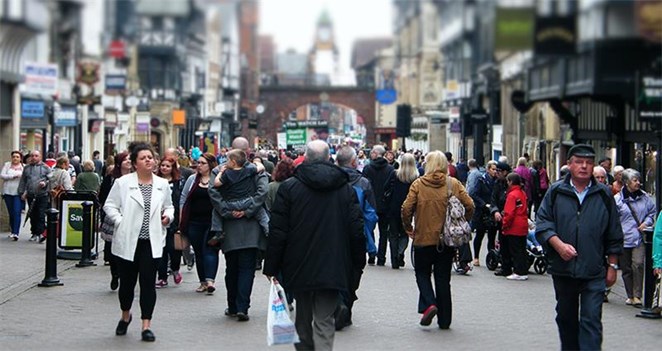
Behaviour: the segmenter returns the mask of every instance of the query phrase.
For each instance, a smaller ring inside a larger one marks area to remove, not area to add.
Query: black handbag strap
[[[630,203],[625,201],[625,199],[622,200],[626,203],[626,204],[628,207],[631,213],[631,214],[635,220],[637,224],[637,226],[639,226],[641,225],[641,221],[638,218],[638,217],[632,207]]]

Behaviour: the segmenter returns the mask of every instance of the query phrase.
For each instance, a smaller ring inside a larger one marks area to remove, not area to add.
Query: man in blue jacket
[[[552,275],[556,298],[557,323],[562,350],[600,350],[602,342],[602,325],[601,321],[603,296],[606,287],[615,284],[618,257],[623,249],[623,234],[617,209],[610,191],[605,185],[597,182],[592,175],[595,159],[595,152],[591,145],[577,144],[568,151],[568,161],[569,173],[564,180],[553,184],[545,196],[537,215],[536,237],[545,247],[549,265],[548,272]]]

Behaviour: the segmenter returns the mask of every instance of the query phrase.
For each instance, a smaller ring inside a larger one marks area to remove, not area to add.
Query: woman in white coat
[[[140,282],[140,299],[143,341],[154,341],[155,337],[150,328],[152,316],[156,300],[155,280],[159,260],[161,257],[166,238],[166,228],[173,219],[174,211],[168,181],[153,174],[152,171],[155,163],[153,150],[147,144],[137,144],[130,151],[130,160],[136,172],[117,179],[112,188],[103,208],[114,224],[114,234],[112,252],[118,259],[120,280],[119,297],[122,316],[116,328],[116,335],[125,335],[129,324],[132,320],[131,309],[136,281]]]

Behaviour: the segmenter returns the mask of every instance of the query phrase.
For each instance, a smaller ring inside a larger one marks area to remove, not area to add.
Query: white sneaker
[[[523,275],[521,276],[513,273],[513,274],[510,275],[506,277],[506,279],[511,280],[519,281],[523,281],[528,280],[528,275]]]
[[[30,239],[28,240],[33,242],[38,240],[39,238],[39,236],[37,235],[32,235]]]

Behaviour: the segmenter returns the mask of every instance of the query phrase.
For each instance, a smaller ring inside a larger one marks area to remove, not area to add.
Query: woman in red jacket
[[[528,279],[528,262],[526,254],[526,236],[528,232],[527,198],[521,184],[523,179],[516,173],[512,173],[507,176],[508,187],[502,222],[502,232],[500,249],[502,256],[502,271],[510,273],[514,267],[514,273],[506,276],[508,280],[524,281]]]

